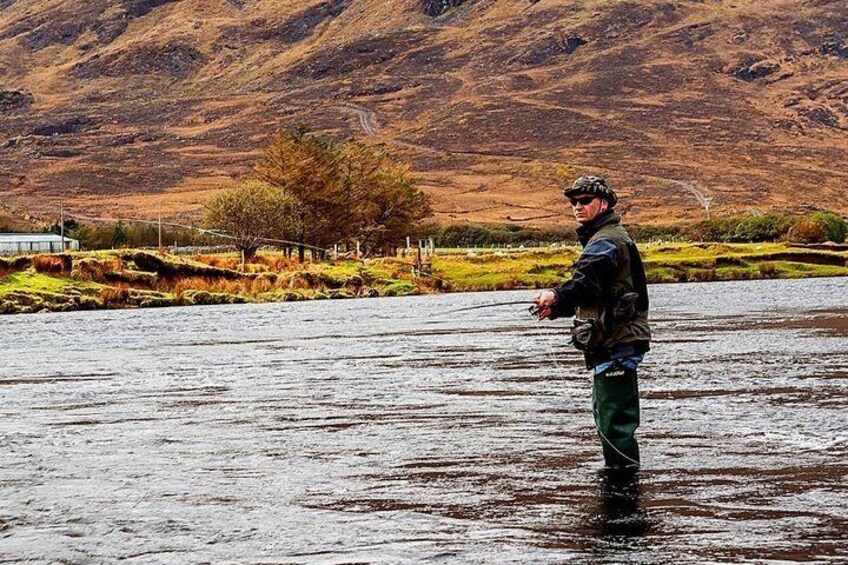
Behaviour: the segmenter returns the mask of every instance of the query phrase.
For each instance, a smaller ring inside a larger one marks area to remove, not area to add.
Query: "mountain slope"
[[[76,212],[145,216],[162,206],[168,216],[192,215],[210,190],[247,174],[267,134],[277,128],[304,123],[327,136],[363,136],[411,162],[421,185],[432,194],[439,217],[543,224],[569,222],[555,179],[588,171],[608,176],[623,195],[624,209],[630,220],[659,221],[703,215],[699,201],[712,197],[715,212],[816,207],[848,211],[848,7],[844,2],[817,0],[662,1],[446,0],[325,0],[321,1],[247,0],[0,0],[0,187],[6,203],[38,213],[50,214],[61,201]]]

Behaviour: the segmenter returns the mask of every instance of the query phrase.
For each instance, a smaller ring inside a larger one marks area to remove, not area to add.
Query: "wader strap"
[[[632,241],[628,243],[628,247],[630,262],[630,267],[634,290],[638,293],[639,297],[637,301],[637,311],[644,312],[649,310],[649,302],[645,272],[641,257],[635,244]]]

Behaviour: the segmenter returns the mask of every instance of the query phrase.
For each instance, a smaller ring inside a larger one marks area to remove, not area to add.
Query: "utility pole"
[[[60,223],[61,245],[61,252],[64,253],[65,251],[65,244],[64,227],[65,229],[64,220],[64,203],[62,202],[60,206]]]

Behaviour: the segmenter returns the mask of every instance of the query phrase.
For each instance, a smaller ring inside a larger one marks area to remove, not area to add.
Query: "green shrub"
[[[694,240],[732,242],[736,243],[776,241],[786,236],[797,220],[795,217],[783,214],[763,214],[757,215],[723,218],[713,218],[698,222],[684,229],[683,233]]]
[[[819,211],[807,215],[797,220],[788,233],[786,237],[788,241],[800,243],[821,243],[827,241],[839,243],[844,242],[848,233],[848,224],[837,214],[830,212]]]
[[[762,277],[767,278],[774,278],[777,274],[777,268],[775,264],[771,262],[763,262],[758,265],[759,272]]]
[[[685,228],[684,233],[694,240],[705,241],[726,241],[727,236],[735,227],[735,220],[730,218],[712,218],[707,220],[703,220]]]
[[[737,243],[764,242],[784,240],[811,242],[829,240],[842,243],[848,236],[848,225],[836,214],[829,212],[816,212],[805,217],[774,213],[727,217],[716,217],[695,222],[657,225],[626,225],[628,232],[638,242],[662,240],[669,241],[703,241]],[[572,226],[543,229],[506,224],[479,224],[466,222],[453,224],[429,224],[415,234],[415,239],[433,238],[438,247],[488,247],[496,245],[528,246],[558,242],[567,243],[576,243],[576,234]]]
[[[754,242],[775,241],[787,234],[789,230],[795,222],[793,218],[789,216],[778,214],[764,214],[739,219],[731,233],[727,234],[725,241],[736,242]]]
[[[424,227],[415,234],[415,239],[425,239],[432,238],[438,247],[486,247],[497,245],[527,246],[557,242],[576,243],[576,234],[573,227],[551,228],[546,229],[520,226],[513,224],[490,224],[457,223],[442,225],[431,224]]]
[[[830,241],[838,243],[844,242],[848,233],[848,224],[837,214],[830,212],[815,212],[807,216],[812,223],[820,228],[826,241]]]
[[[790,230],[787,235],[786,239],[791,242],[798,243],[818,243],[825,240],[825,234],[821,227],[808,218],[801,218]]]

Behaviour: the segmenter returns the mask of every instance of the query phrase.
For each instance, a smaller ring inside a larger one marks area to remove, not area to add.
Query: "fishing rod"
[[[528,310],[531,314],[535,314],[537,310],[535,303],[524,300],[522,301],[514,301],[491,303],[455,309],[441,312],[440,315],[457,313],[462,312],[488,308],[499,307],[513,306],[517,305],[528,306]]]

